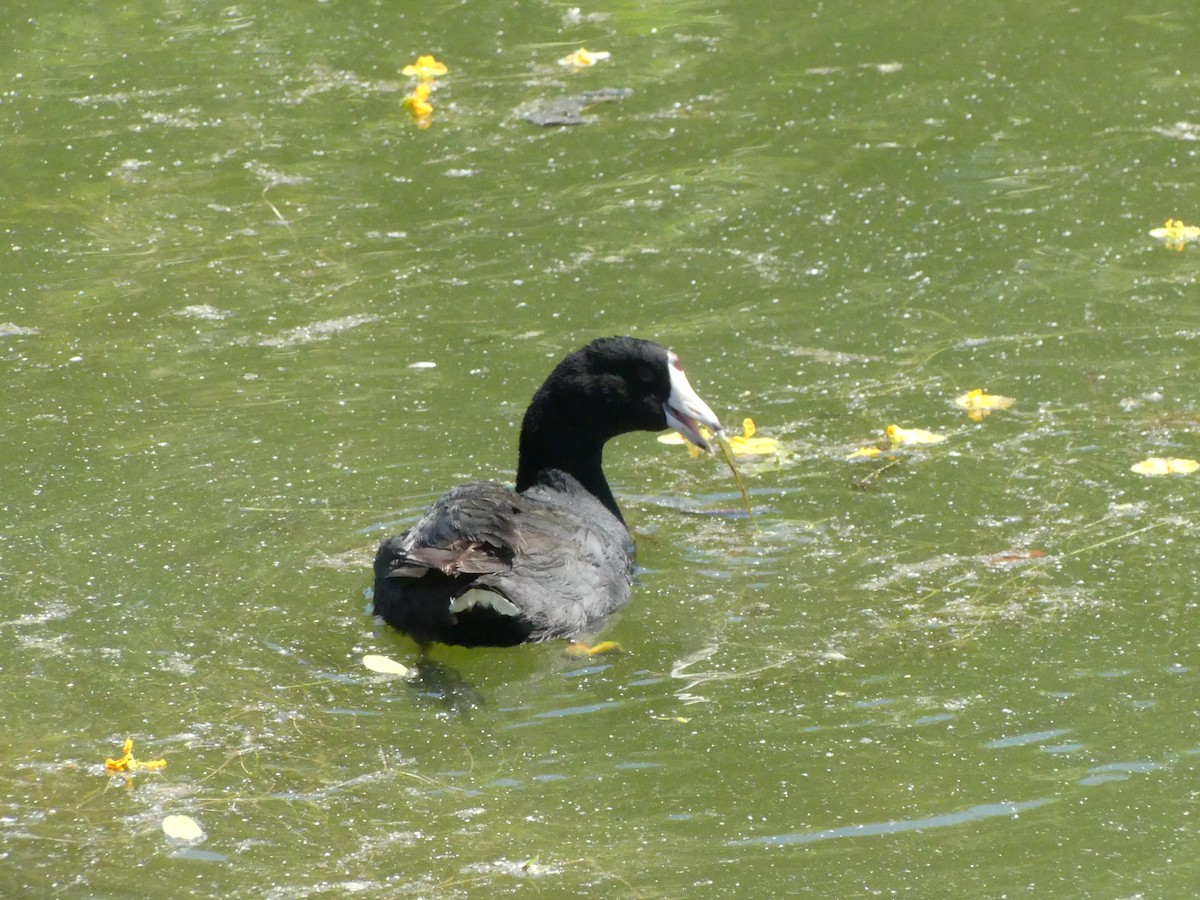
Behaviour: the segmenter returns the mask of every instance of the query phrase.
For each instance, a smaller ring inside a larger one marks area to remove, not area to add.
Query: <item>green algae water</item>
[[[1187,896],[1196,890],[1197,478],[1131,472],[1146,457],[1200,458],[1194,366],[1200,329],[1200,246],[1171,250],[1148,232],[1173,218],[1200,225],[1197,12],[1188,6],[746,3],[568,4],[48,4],[10,16],[0,67],[4,264],[0,268],[0,510],[0,894],[8,896],[436,897],[506,896]],[[781,452],[740,463],[755,521],[727,514],[742,498],[725,466],[635,433],[610,444],[605,468],[638,543],[639,579],[631,604],[604,632],[623,652],[579,661],[554,644],[476,651],[436,647],[412,679],[363,665],[368,655],[415,667],[418,648],[368,615],[373,548],[451,485],[472,476],[511,480],[524,405],[555,361],[596,335],[653,337],[681,355],[693,385],[728,425],[750,416]],[[622,93],[571,127],[531,125],[517,111],[597,91]],[[423,53],[444,62],[425,129],[402,104],[414,81],[400,71]],[[895,424],[947,437],[888,459],[847,458]],[[1014,398],[1013,407],[972,422],[953,400],[973,388]],[[162,770],[110,774],[125,740]],[[577,71],[557,61],[581,47],[612,55]]]

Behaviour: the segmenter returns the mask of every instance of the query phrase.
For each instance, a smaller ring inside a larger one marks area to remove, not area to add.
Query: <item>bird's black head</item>
[[[568,392],[577,405],[574,411],[579,417],[586,416],[598,433],[610,437],[633,430],[662,430],[668,427],[663,407],[670,394],[669,351],[654,342],[626,337],[613,337],[596,340],[564,359],[549,377],[547,384],[553,383],[553,389]]]
[[[628,337],[599,338],[561,361],[535,394],[523,423],[517,483],[518,491],[531,484],[541,469],[556,468],[569,472],[586,484],[585,474],[599,471],[602,448],[606,440],[629,431],[673,428],[705,450],[710,449],[698,428],[702,425],[718,433],[721,429],[718,419],[689,384],[676,354],[655,342]]]

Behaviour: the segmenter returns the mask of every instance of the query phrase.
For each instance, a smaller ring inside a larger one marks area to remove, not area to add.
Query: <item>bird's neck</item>
[[[624,519],[602,469],[603,438],[590,434],[583,428],[566,429],[553,427],[553,420],[541,415],[533,416],[527,415],[520,436],[519,461],[515,486],[518,492],[526,490],[539,482],[543,473],[558,470],[573,477],[624,524]]]

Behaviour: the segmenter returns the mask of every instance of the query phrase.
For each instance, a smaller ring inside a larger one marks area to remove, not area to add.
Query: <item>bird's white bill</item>
[[[668,369],[671,389],[669,397],[663,406],[668,425],[686,439],[703,450],[712,452],[712,448],[699,431],[701,424],[715,434],[723,434],[723,429],[716,416],[705,402],[698,396],[690,385],[677,356],[670,352]]]

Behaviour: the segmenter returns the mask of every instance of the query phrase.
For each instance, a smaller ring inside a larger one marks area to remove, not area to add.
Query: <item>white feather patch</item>
[[[450,602],[450,612],[459,613],[477,607],[483,607],[490,608],[500,614],[515,617],[519,616],[520,612],[516,606],[499,594],[493,591],[476,589],[467,591]]]

